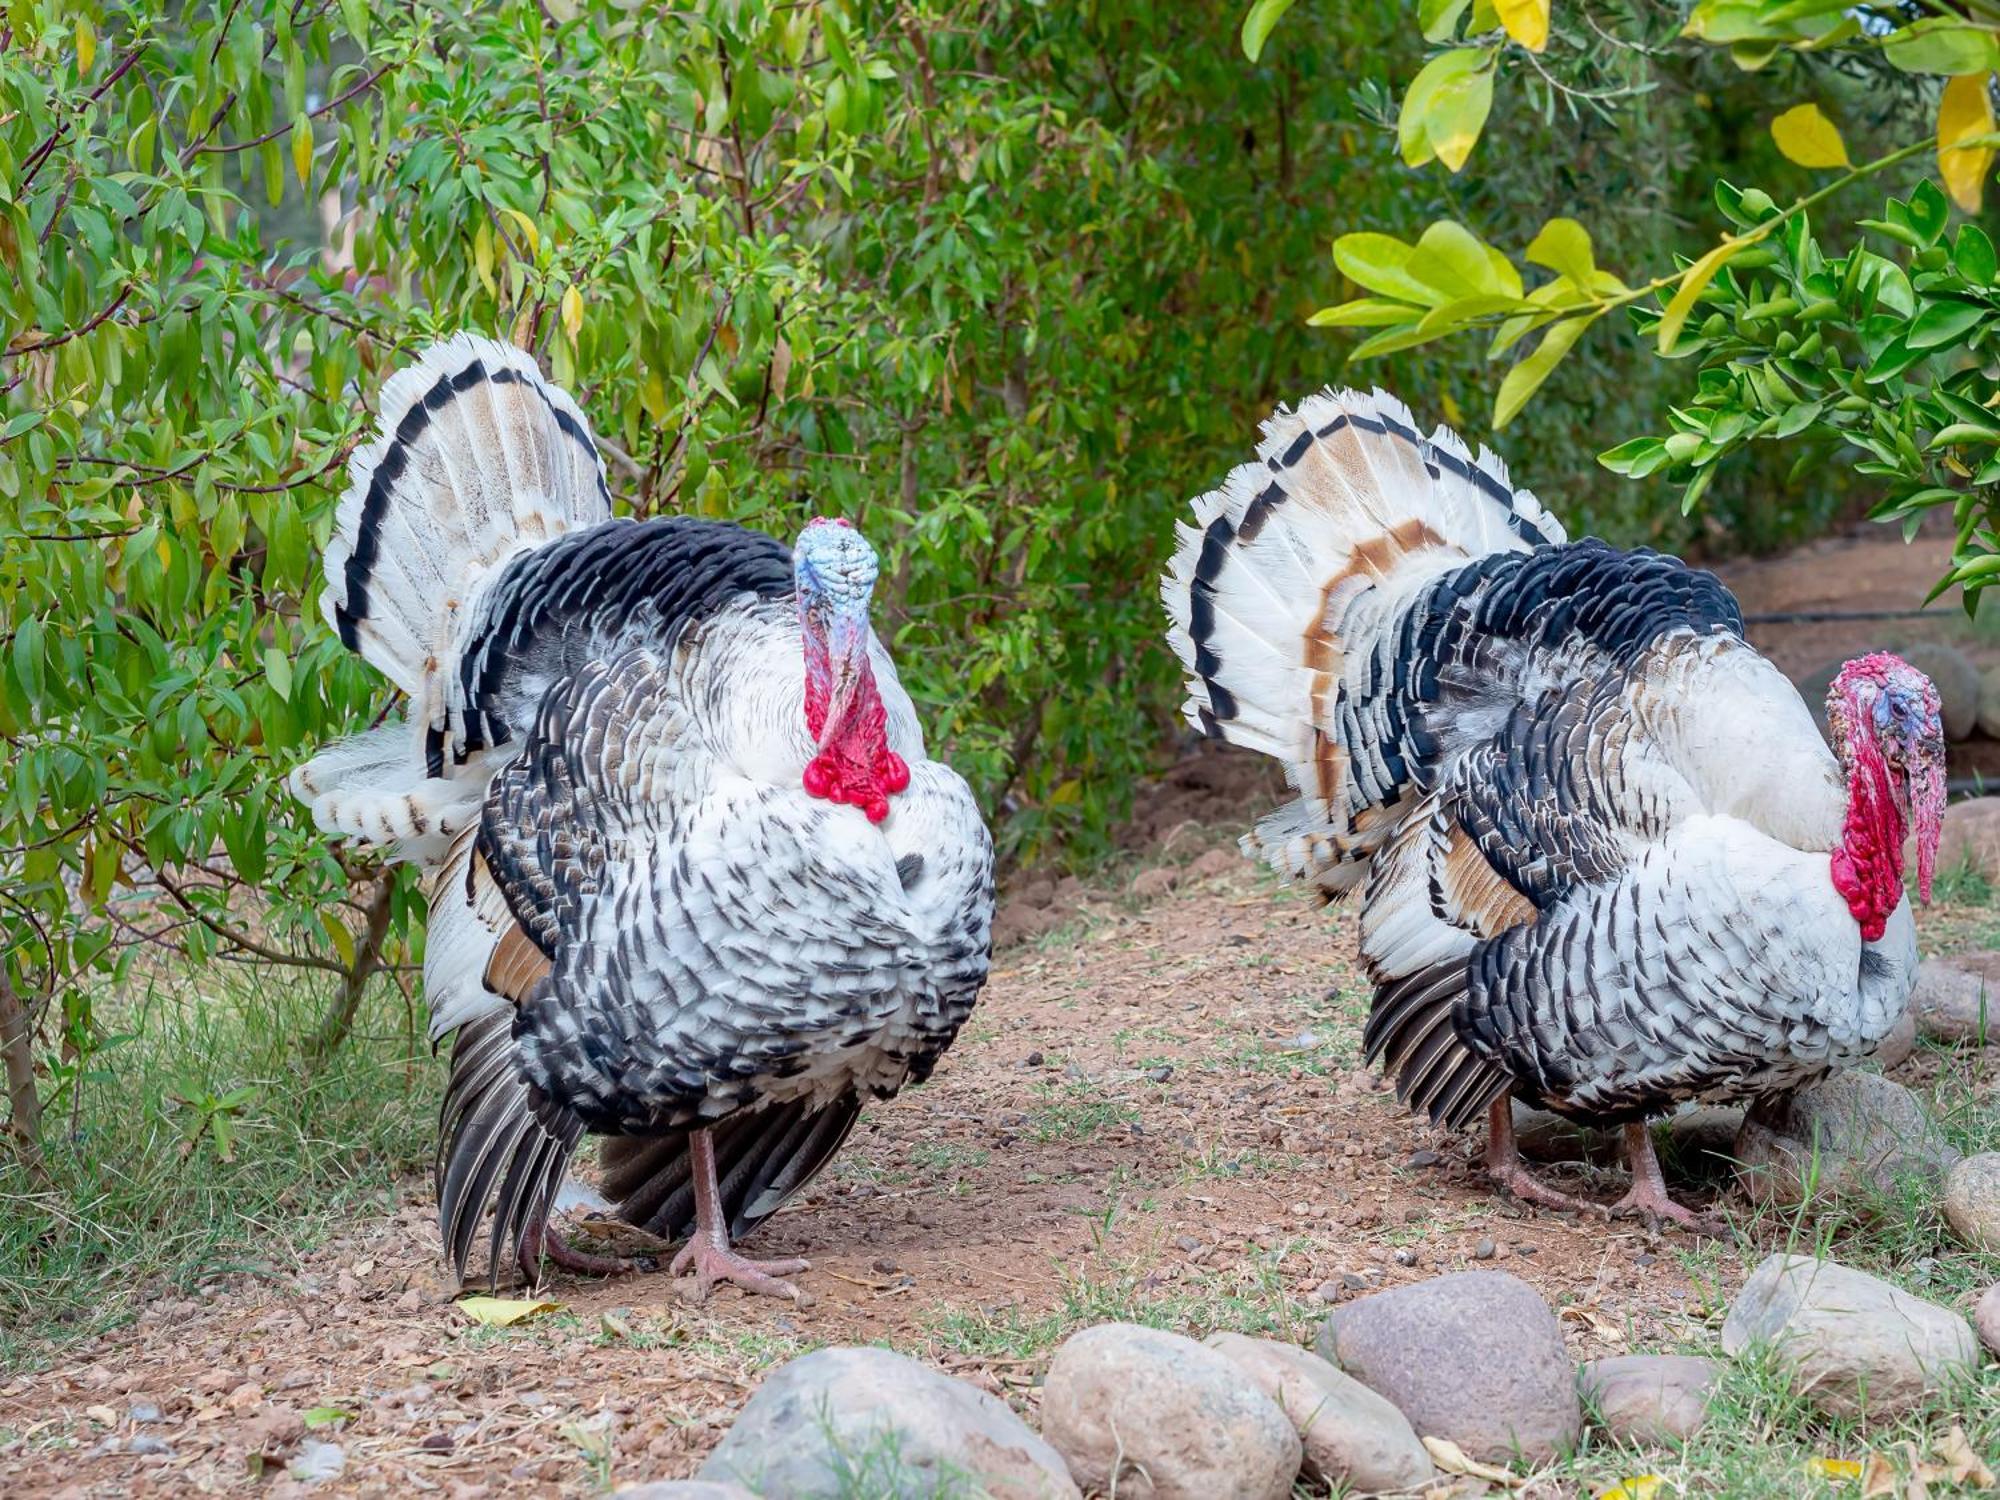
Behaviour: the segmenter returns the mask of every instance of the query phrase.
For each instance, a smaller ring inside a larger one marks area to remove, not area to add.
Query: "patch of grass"
[[[1128,1124],[1139,1117],[1136,1107],[1120,1099],[1106,1097],[1099,1086],[1080,1083],[1042,1084],[1036,1086],[1037,1104],[1026,1112],[1027,1132],[1036,1143],[1085,1140],[1108,1128]]]
[[[317,1022],[325,997],[318,985],[217,963],[198,972],[161,978],[107,1002],[122,1040],[93,1060],[93,1077],[47,1121],[50,1186],[32,1184],[16,1165],[0,1166],[0,1370],[38,1363],[59,1343],[119,1325],[144,1300],[163,1291],[185,1292],[221,1275],[270,1271],[389,1197],[396,1181],[429,1165],[443,1065],[406,1026],[400,994],[385,983],[374,987],[346,1047],[316,1071],[302,1062],[301,1043]]]

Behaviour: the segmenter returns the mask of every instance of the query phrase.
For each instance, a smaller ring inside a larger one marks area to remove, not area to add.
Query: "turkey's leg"
[[[599,1255],[575,1249],[559,1234],[546,1218],[523,1230],[518,1248],[519,1262],[523,1273],[532,1284],[539,1284],[542,1259],[545,1253],[549,1262],[572,1273],[605,1276],[658,1270],[658,1262],[652,1256],[616,1257]]]
[[[810,1269],[810,1263],[800,1258],[757,1263],[732,1250],[721,1202],[711,1134],[706,1128],[690,1131],[689,1142],[697,1222],[695,1232],[671,1263],[670,1272],[677,1275],[691,1266],[697,1282],[696,1300],[706,1299],[717,1281],[730,1281],[749,1291],[802,1300],[799,1288],[781,1277]]]
[[[1503,1095],[1489,1109],[1489,1139],[1483,1165],[1494,1184],[1522,1202],[1570,1212],[1603,1213],[1599,1205],[1563,1193],[1544,1184],[1531,1173],[1519,1154],[1512,1118],[1510,1096]]]
[[[1641,1215],[1651,1224],[1665,1219],[1695,1233],[1716,1237],[1726,1234],[1726,1226],[1717,1219],[1697,1213],[1675,1202],[1667,1193],[1662,1172],[1648,1128],[1644,1122],[1632,1122],[1623,1126],[1625,1150],[1632,1179],[1632,1187],[1611,1209],[1613,1217]]]

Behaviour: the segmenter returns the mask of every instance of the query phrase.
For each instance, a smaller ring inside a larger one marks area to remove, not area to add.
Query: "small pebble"
[[[1433,1167],[1439,1162],[1441,1156],[1435,1151],[1427,1148],[1416,1151],[1409,1159],[1407,1164],[1410,1168],[1417,1169]]]
[[[1490,1238],[1482,1237],[1477,1243],[1474,1252],[1474,1258],[1480,1260],[1489,1260],[1495,1257],[1497,1248],[1495,1244]]]
[[[426,1451],[447,1452],[452,1450],[454,1443],[450,1433],[434,1432],[421,1439],[420,1447]]]
[[[1649,1267],[1658,1263],[1658,1256],[1650,1252],[1643,1252],[1635,1257],[1635,1265],[1642,1267]]]
[[[1393,1257],[1398,1266],[1411,1267],[1417,1265],[1420,1257],[1417,1252],[1409,1248],[1405,1247],[1396,1250]]]
[[[1044,1055],[1040,1050],[1030,1052],[1025,1060],[1024,1066],[1034,1068],[1043,1066],[1045,1061]]]
[[[1315,1295],[1316,1299],[1323,1303],[1332,1304],[1338,1301],[1343,1289],[1342,1284],[1330,1281],[1321,1284],[1316,1290]]]
[[[887,1275],[893,1274],[900,1270],[898,1263],[891,1257],[879,1257],[872,1262],[872,1269],[876,1274]]]
[[[164,1440],[149,1433],[132,1436],[127,1446],[127,1452],[133,1455],[166,1455],[171,1453],[170,1445]]]
[[[128,1414],[133,1423],[155,1423],[161,1421],[162,1415],[160,1408],[153,1403],[138,1403],[130,1407]]]
[[[1164,1084],[1172,1078],[1174,1071],[1173,1065],[1163,1065],[1150,1071],[1146,1076],[1153,1082],[1157,1084]]]

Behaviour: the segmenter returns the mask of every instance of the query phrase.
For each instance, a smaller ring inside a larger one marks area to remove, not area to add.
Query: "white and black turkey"
[[[1299,797],[1259,822],[1245,849],[1332,899],[1360,889],[1361,954],[1376,991],[1364,1041],[1410,1106],[1453,1128],[1490,1114],[1489,1172],[1523,1199],[1579,1207],[1528,1174],[1514,1147],[1509,1095],[1624,1132],[1634,1186],[1617,1207],[1694,1225],[1696,1216],[1667,1198],[1644,1121],[1686,1099],[1750,1098],[1791,1089],[1872,1051],[1903,1011],[1915,970],[1914,931],[1903,887],[1904,835],[1915,827],[1920,891],[1927,900],[1946,790],[1937,695],[1927,679],[1891,655],[1849,662],[1828,700],[1837,760],[1792,685],[1744,640],[1739,607],[1717,578],[1665,556],[1575,541],[1488,451],[1475,456],[1445,428],[1423,438],[1405,407],[1383,393],[1326,392],[1269,419],[1257,458],[1199,501],[1163,583],[1172,643],[1188,674],[1187,716],[1205,732],[1276,757]]]
[[[436,1169],[443,1243],[461,1277],[490,1208],[489,1275],[512,1253],[532,1278],[543,1260],[600,1272],[629,1264],[571,1250],[547,1225],[568,1161],[585,1133],[607,1137],[605,1189],[624,1218],[669,1239],[691,1236],[673,1267],[783,1295],[803,1262],[755,1264],[730,1247],[813,1179],[844,1141],[864,1101],[925,1079],[971,1009],[988,971],[993,845],[965,782],[925,753],[916,714],[868,620],[878,562],[862,536],[842,521],[810,522],[794,547],[732,524],[684,518],[613,520],[601,461],[583,413],[517,348],[462,335],[430,348],[385,386],[378,437],[357,451],[325,563],[324,613],[343,639],[409,695],[408,716],[326,749],[295,773],[292,785],[324,830],[385,846],[430,870],[425,978],[433,1038],[455,1032]]]

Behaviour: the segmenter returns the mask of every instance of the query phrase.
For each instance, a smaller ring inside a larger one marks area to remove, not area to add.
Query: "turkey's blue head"
[[[805,663],[804,717],[817,747],[801,778],[809,795],[861,808],[871,821],[881,821],[889,813],[888,798],[908,786],[907,764],[886,744],[886,715],[871,665],[869,607],[880,567],[872,547],[847,521],[821,518],[807,523],[794,548],[795,587]]]
[[[1903,841],[1915,833],[1919,897],[1929,901],[1947,793],[1946,763],[1939,694],[1930,679],[1900,658],[1882,651],[1847,661],[1829,689],[1827,708],[1835,749],[1849,780],[1849,805],[1842,846],[1834,852],[1834,878],[1869,939],[1880,936],[1883,923],[1902,895]]]

